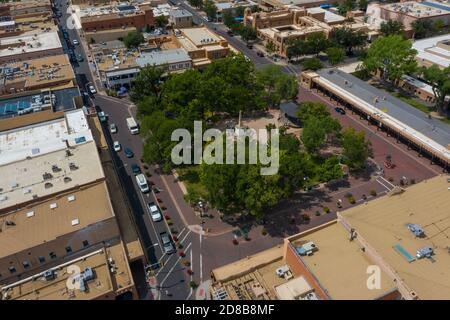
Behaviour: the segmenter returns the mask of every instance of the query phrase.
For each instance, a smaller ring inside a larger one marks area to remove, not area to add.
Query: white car
[[[93,94],[97,93],[97,92],[94,86],[93,85],[89,85],[89,91]]]
[[[113,146],[114,150],[117,152],[119,152],[121,150],[121,146],[119,142],[118,141],[114,141]]]
[[[116,124],[112,123],[110,125],[110,131],[112,134],[117,133],[117,128]]]
[[[73,41],[73,45],[78,45],[79,43],[75,38]]]
[[[151,217],[154,222],[158,222],[162,220],[162,216],[161,212],[159,208],[154,202],[151,202],[147,204],[147,206]]]

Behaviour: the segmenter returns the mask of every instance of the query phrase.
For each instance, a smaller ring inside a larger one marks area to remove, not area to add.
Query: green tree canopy
[[[333,31],[331,38],[331,41],[335,43],[335,45],[339,46],[346,49],[348,55],[353,54],[353,48],[358,47],[364,46],[367,42],[367,36],[364,32],[360,31],[355,31],[349,28],[343,28],[339,28]]]
[[[319,33],[315,33],[311,34],[307,37],[306,42],[307,51],[309,54],[313,54],[317,55],[321,52],[325,50],[329,47],[330,43],[326,37],[324,33],[320,32]]]
[[[201,8],[203,4],[203,0],[188,0],[188,3],[194,7],[199,8]]]
[[[141,43],[145,42],[144,36],[140,32],[136,31],[131,31],[124,37],[123,41],[126,47],[129,48],[137,48]]]
[[[380,32],[381,32],[383,36],[395,35],[396,34],[403,35],[404,28],[402,23],[399,21],[393,20],[389,20],[381,23],[380,28]]]
[[[317,70],[322,68],[324,66],[318,58],[308,58],[310,59],[305,59],[302,63],[303,66],[305,70]]]
[[[159,28],[162,28],[166,26],[169,22],[167,17],[163,15],[160,15],[156,17],[155,22],[155,26]]]
[[[269,65],[257,71],[256,76],[257,80],[265,89],[263,98],[266,102],[269,107],[277,107],[284,100],[289,100],[293,99],[296,95],[298,90],[298,86],[296,78],[283,72],[280,66],[276,65]]]
[[[367,51],[367,56],[363,61],[363,67],[370,72],[380,71],[382,79],[394,81],[400,79],[401,76],[407,73],[415,72],[417,65],[415,58],[417,52],[414,48],[413,50],[411,41],[405,39],[399,35],[392,35],[385,37],[381,37],[375,40]]]
[[[411,25],[412,28],[414,33],[413,38],[416,39],[420,39],[425,38],[435,33],[436,32],[435,28],[433,24],[430,20],[419,19],[414,21]]]
[[[204,0],[203,5],[202,7],[204,12],[206,13],[207,17],[211,19],[211,20],[215,20],[217,15],[217,6],[216,6],[214,1],[212,0]]]
[[[137,102],[143,99],[147,96],[151,96],[158,97],[160,92],[161,80],[162,75],[166,72],[165,68],[148,65],[141,69],[141,70],[134,80],[132,88],[130,92],[130,97],[133,102]]]
[[[432,67],[426,68],[421,68],[421,72],[424,78],[432,87],[433,92],[436,99],[435,107],[439,114],[443,115],[445,110],[447,106],[445,99],[446,95],[450,95],[450,67],[442,69],[435,65],[430,66]]]
[[[343,61],[344,61],[345,57],[345,52],[342,48],[336,47],[331,47],[326,50],[326,53],[331,64],[334,65],[338,64]]]
[[[342,136],[343,155],[344,161],[352,170],[358,170],[363,168],[368,157],[370,156],[371,152],[370,142],[365,139],[365,135],[363,131],[357,132],[354,128],[349,128],[343,131]]]

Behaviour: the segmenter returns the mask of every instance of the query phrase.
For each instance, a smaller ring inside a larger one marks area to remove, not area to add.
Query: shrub
[[[149,169],[149,166],[146,164],[144,164],[143,167],[146,171],[147,170]]]
[[[185,253],[182,251],[180,251],[179,254],[180,257],[185,257]]]
[[[187,273],[190,275],[192,275],[194,273],[192,269],[187,269]]]
[[[377,192],[373,189],[371,190],[370,191],[370,195],[374,197],[378,196],[377,195]]]
[[[330,211],[331,210],[327,207],[325,206],[324,205],[323,210],[325,213],[329,213]]]
[[[309,59],[305,59],[302,63],[303,66],[305,70],[312,70],[314,71],[322,68],[324,66],[318,58],[311,58]]]
[[[267,230],[263,228],[261,232],[262,235],[265,236],[267,235]]]
[[[165,216],[164,216],[166,220],[170,220],[170,216],[166,214]]]
[[[182,249],[183,247],[184,246],[180,243],[178,243],[177,247],[178,249]]]
[[[415,179],[410,179],[410,184],[415,184],[416,183]]]
[[[307,214],[302,214],[302,216],[301,216],[303,221],[305,222],[309,222],[310,220],[310,216]]]
[[[237,239],[233,239],[233,243],[234,245],[238,245],[239,243]]]
[[[353,196],[352,196],[348,198],[349,203],[351,204],[355,204],[356,202]]]
[[[297,224],[296,223],[296,222],[295,218],[291,218],[289,223],[293,225]]]
[[[151,173],[149,172],[145,172],[146,177],[149,177],[147,178],[151,177]]]
[[[321,215],[319,210],[316,210],[315,213],[316,216],[320,216]]]
[[[198,285],[195,281],[190,281],[189,283],[189,287],[193,289],[195,289],[199,286]]]
[[[184,262],[183,260],[183,265],[187,267],[188,267],[192,264],[188,261],[186,259]]]
[[[177,236],[172,236],[173,241],[177,242],[178,240]]]
[[[170,220],[167,220],[167,222],[168,226],[172,226],[173,224],[174,223]]]
[[[392,177],[390,177],[388,178],[389,182],[394,182],[394,178]]]

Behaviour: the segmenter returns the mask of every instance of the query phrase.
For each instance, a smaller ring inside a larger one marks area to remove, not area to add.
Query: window
[[[45,263],[45,257],[41,256],[39,256],[38,259],[41,264],[44,263]]]
[[[30,267],[30,265],[28,261],[23,261],[22,263],[24,268],[26,269]]]
[[[85,247],[89,246],[89,242],[86,240],[84,240],[83,243],[83,247]]]
[[[51,259],[56,259],[57,255],[53,252],[50,252],[49,255]]]
[[[16,270],[14,266],[10,266],[12,267],[9,267],[9,270],[11,274],[13,274],[17,271]]]
[[[69,246],[68,246],[65,248],[66,252],[67,253],[71,253],[72,252],[72,248]]]

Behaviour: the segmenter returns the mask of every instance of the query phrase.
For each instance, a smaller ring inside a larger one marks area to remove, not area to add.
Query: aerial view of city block
[[[233,307],[223,312],[238,314],[271,313],[278,300],[450,300],[450,2],[445,0],[408,1],[334,0],[144,0],[115,1],[95,0],[0,0],[0,300],[150,300],[150,304],[178,303],[175,314],[212,314],[200,299]]]

